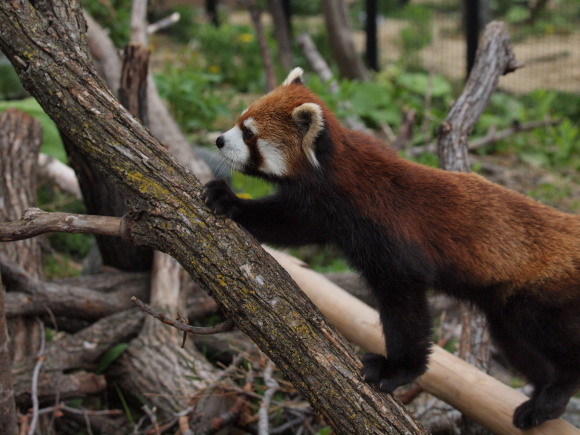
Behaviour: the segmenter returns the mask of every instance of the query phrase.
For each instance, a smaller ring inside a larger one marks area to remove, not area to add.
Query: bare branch
[[[147,34],[150,35],[168,27],[169,27],[176,23],[180,20],[180,15],[177,11],[158,21],[147,26]]]
[[[462,93],[449,112],[438,132],[438,148],[440,164],[443,169],[455,171],[465,171],[468,166],[467,147],[468,138],[497,85],[500,76],[512,71],[519,65],[516,60],[509,41],[509,36],[504,24],[500,22],[493,22],[487,25],[477,55],[476,61]]]
[[[279,388],[279,384],[273,376],[274,365],[271,360],[268,360],[263,375],[264,382],[267,387],[266,391],[264,394],[263,399],[260,405],[259,414],[259,426],[258,424],[259,435],[267,435],[270,433],[269,428],[269,419],[268,417],[270,404],[274,395]]]
[[[126,236],[128,232],[124,218],[103,216],[86,215],[58,212],[51,213],[35,208],[29,208],[24,213],[21,219],[0,224],[0,241],[4,242],[20,240],[26,239],[50,232],[81,233],[105,235],[121,237]]]
[[[45,360],[45,348],[46,342],[44,337],[45,333],[44,325],[40,319],[37,319],[40,329],[39,328],[41,345],[37,355],[37,361],[34,368],[32,376],[31,397],[32,395],[32,417],[29,428],[28,435],[34,435],[39,415],[38,382],[41,368]]]
[[[228,319],[212,327],[196,327],[174,320],[169,319],[162,313],[157,312],[151,307],[135,297],[131,297],[131,301],[135,303],[142,311],[156,318],[162,322],[182,331],[192,334],[209,335],[234,330],[235,324],[232,320]]]

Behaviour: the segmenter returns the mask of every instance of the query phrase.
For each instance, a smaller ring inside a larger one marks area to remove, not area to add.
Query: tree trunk
[[[277,85],[277,80],[273,65],[273,62],[270,50],[268,46],[263,26],[261,22],[261,11],[255,0],[244,0],[243,3],[247,6],[256,35],[264,67],[265,83],[267,92],[273,90]]]
[[[270,0],[268,1],[270,13],[272,17],[275,37],[277,41],[280,63],[285,72],[290,71],[294,65],[293,64],[292,47],[290,34],[290,30],[288,26],[288,18],[285,13],[282,0]]]
[[[9,109],[0,114],[0,221],[7,221],[19,218],[26,209],[35,206],[37,202],[36,191],[36,171],[38,155],[42,141],[42,128],[39,122],[27,114],[15,109]],[[42,267],[40,239],[29,239],[13,243],[0,245],[0,252],[5,254],[28,272],[37,277],[42,277]]]
[[[5,290],[2,281],[2,274],[0,274],[0,393],[0,433],[8,435],[14,435],[18,433],[17,418],[17,414],[15,405],[12,372],[12,364],[9,349],[9,339],[5,314],[5,306],[4,302]]]
[[[22,0],[15,2],[0,2],[0,46],[15,67],[25,86],[54,120],[76,149],[90,159],[125,191],[135,212],[132,227],[135,242],[172,254],[204,288],[212,293],[226,315],[234,320],[276,364],[301,393],[324,417],[337,433],[425,433],[421,427],[392,396],[377,393],[357,375],[361,366],[352,349],[323,318],[281,267],[250,237],[232,221],[212,214],[200,200],[200,184],[194,177],[175,162],[160,143],[122,108],[91,67],[85,39],[86,26],[77,1],[54,1],[34,4]]]
[[[345,0],[323,0],[322,5],[328,36],[332,53],[340,71],[340,75],[349,79],[356,79],[364,81],[369,79],[369,75],[359,55],[356,51],[348,19],[347,6]]]

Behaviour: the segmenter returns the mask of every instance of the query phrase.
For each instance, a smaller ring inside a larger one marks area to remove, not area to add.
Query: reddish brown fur
[[[276,194],[257,200],[240,200],[220,181],[208,184],[205,195],[207,203],[216,211],[228,214],[263,242],[284,245],[332,243],[340,248],[353,266],[361,271],[374,290],[386,340],[388,358],[371,354],[363,359],[365,378],[388,392],[423,373],[427,366],[431,325],[425,291],[431,287],[472,303],[487,314],[492,335],[516,369],[522,372],[535,387],[533,397],[515,410],[514,423],[519,428],[528,428],[561,414],[570,397],[580,386],[580,216],[564,213],[492,183],[477,175],[442,171],[407,161],[372,137],[342,127],[330,110],[298,80],[290,82],[254,102],[238,121],[241,129],[245,120],[252,117],[258,129],[258,137],[282,152],[287,170],[282,176],[264,174],[257,163],[261,157],[255,138],[244,141],[254,155],[243,171],[274,181],[278,188]],[[311,144],[304,140],[309,116],[298,121],[292,117],[294,109],[305,103],[315,103],[318,116],[323,115],[324,127],[316,130],[316,140]],[[306,156],[305,144],[316,152],[316,166]],[[226,146],[224,140],[217,139],[218,147]]]

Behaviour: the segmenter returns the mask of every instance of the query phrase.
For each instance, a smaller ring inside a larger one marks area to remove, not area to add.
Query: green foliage
[[[130,36],[130,23],[132,0],[83,0],[83,6],[87,12],[105,28],[109,30],[109,35],[116,47],[123,47],[129,42]]]
[[[107,350],[104,354],[100,359],[95,370],[95,374],[101,374],[105,372],[109,366],[121,356],[124,352],[128,346],[128,343],[120,343]]]
[[[134,427],[135,425],[135,421],[132,415],[131,410],[123,393],[121,389],[115,381],[113,384],[115,390],[123,409],[128,421],[129,421],[130,425]]]
[[[197,30],[194,39],[200,52],[205,58],[208,72],[220,75],[223,82],[233,85],[240,92],[247,92],[251,91],[262,92],[264,85],[263,70],[259,47],[252,28],[247,25],[236,25],[224,24],[217,28],[209,24],[201,24]]]
[[[233,190],[238,193],[241,197],[250,198],[258,198],[269,195],[273,192],[272,186],[265,181],[260,179],[244,175],[238,172],[232,172],[232,180],[231,182]]]
[[[166,101],[175,119],[184,131],[189,132],[196,130],[209,130],[218,116],[223,115],[229,115],[230,111],[224,101],[224,96],[216,96],[216,86],[222,79],[220,75],[202,72],[194,66],[173,64],[167,64],[163,72],[155,75],[155,80],[160,94]]]
[[[13,67],[4,56],[0,52],[0,100],[7,99],[15,99],[24,97],[26,93]]]
[[[418,52],[431,43],[432,37],[432,13],[430,9],[419,5],[410,4],[405,7],[402,17],[408,21],[408,25],[400,30],[400,40],[403,56],[402,61],[406,63],[409,67],[415,67],[421,63],[418,57]]]
[[[525,162],[533,165],[554,168],[569,168],[575,171],[580,170],[580,124],[576,116],[579,110],[580,102],[580,96],[543,90],[538,90],[522,97],[518,97],[502,93],[495,93],[491,98],[488,107],[478,123],[474,131],[474,136],[483,135],[491,127],[504,128],[510,126],[514,122],[522,123],[547,118],[562,119],[561,123],[554,127],[539,128],[529,132],[515,135],[483,151],[487,152],[494,151],[515,153]]]
[[[43,256],[43,272],[46,279],[49,280],[70,277],[80,277],[81,271],[77,264],[73,262],[69,256],[54,254],[52,255]]]
[[[320,2],[308,0],[292,0],[292,14],[300,16],[313,16],[318,15],[322,13],[321,5]]]

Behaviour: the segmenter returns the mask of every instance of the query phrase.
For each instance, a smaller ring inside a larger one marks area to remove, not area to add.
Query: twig
[[[157,418],[155,415],[154,410],[151,410],[148,405],[143,405],[142,408],[149,418],[153,426],[153,430],[154,430],[156,435],[160,435],[161,433]]]
[[[433,74],[434,73],[430,71],[428,79],[428,84],[425,95],[424,102],[424,109],[423,114],[424,112],[423,122],[420,130],[423,135],[427,134],[429,130],[429,124],[430,118],[429,114],[431,109],[432,103]]]
[[[130,299],[134,303],[144,312],[156,318],[162,322],[182,331],[192,334],[205,335],[210,335],[233,330],[235,326],[234,320],[228,319],[212,327],[199,327],[188,325],[178,321],[167,318],[163,313],[158,313],[151,307],[134,296]]]
[[[32,407],[32,416],[29,428],[28,435],[34,435],[39,415],[38,385],[38,382],[40,371],[45,359],[45,331],[43,322],[37,318],[37,321],[39,325],[40,335],[40,348],[37,354],[37,361],[33,370],[31,391]]]
[[[268,387],[261,402],[259,412],[259,418],[258,429],[259,435],[269,435],[269,419],[268,417],[270,404],[274,395],[280,386],[273,376],[274,365],[271,360],[268,360],[263,374],[264,384]]]
[[[175,12],[170,15],[158,21],[147,26],[146,32],[149,35],[153,34],[178,22],[181,18],[179,12]]]
[[[205,427],[199,428],[197,432],[208,434],[216,433],[228,426],[233,424],[239,420],[242,413],[247,404],[246,398],[244,394],[239,394],[231,408],[227,411],[216,417],[212,418],[209,423],[209,427]],[[252,390],[254,377],[251,367],[246,374],[245,383],[243,387],[243,392],[251,392]]]
[[[61,403],[54,408],[56,412],[59,409],[71,413],[83,415],[94,416],[108,416],[123,415],[124,411],[115,409],[111,410],[87,410],[74,408],[70,407],[63,403]]]
[[[46,212],[37,208],[29,208],[24,213],[21,219],[0,224],[0,242],[13,241],[26,239],[46,233],[50,232],[83,233],[114,236],[121,237],[129,235],[125,217],[117,217],[85,215],[57,212],[52,213]]]
[[[413,126],[416,120],[416,111],[412,109],[404,109],[403,112],[401,124],[399,129],[399,133],[395,140],[391,144],[391,148],[397,150],[401,150],[407,147],[409,141],[413,135]]]

